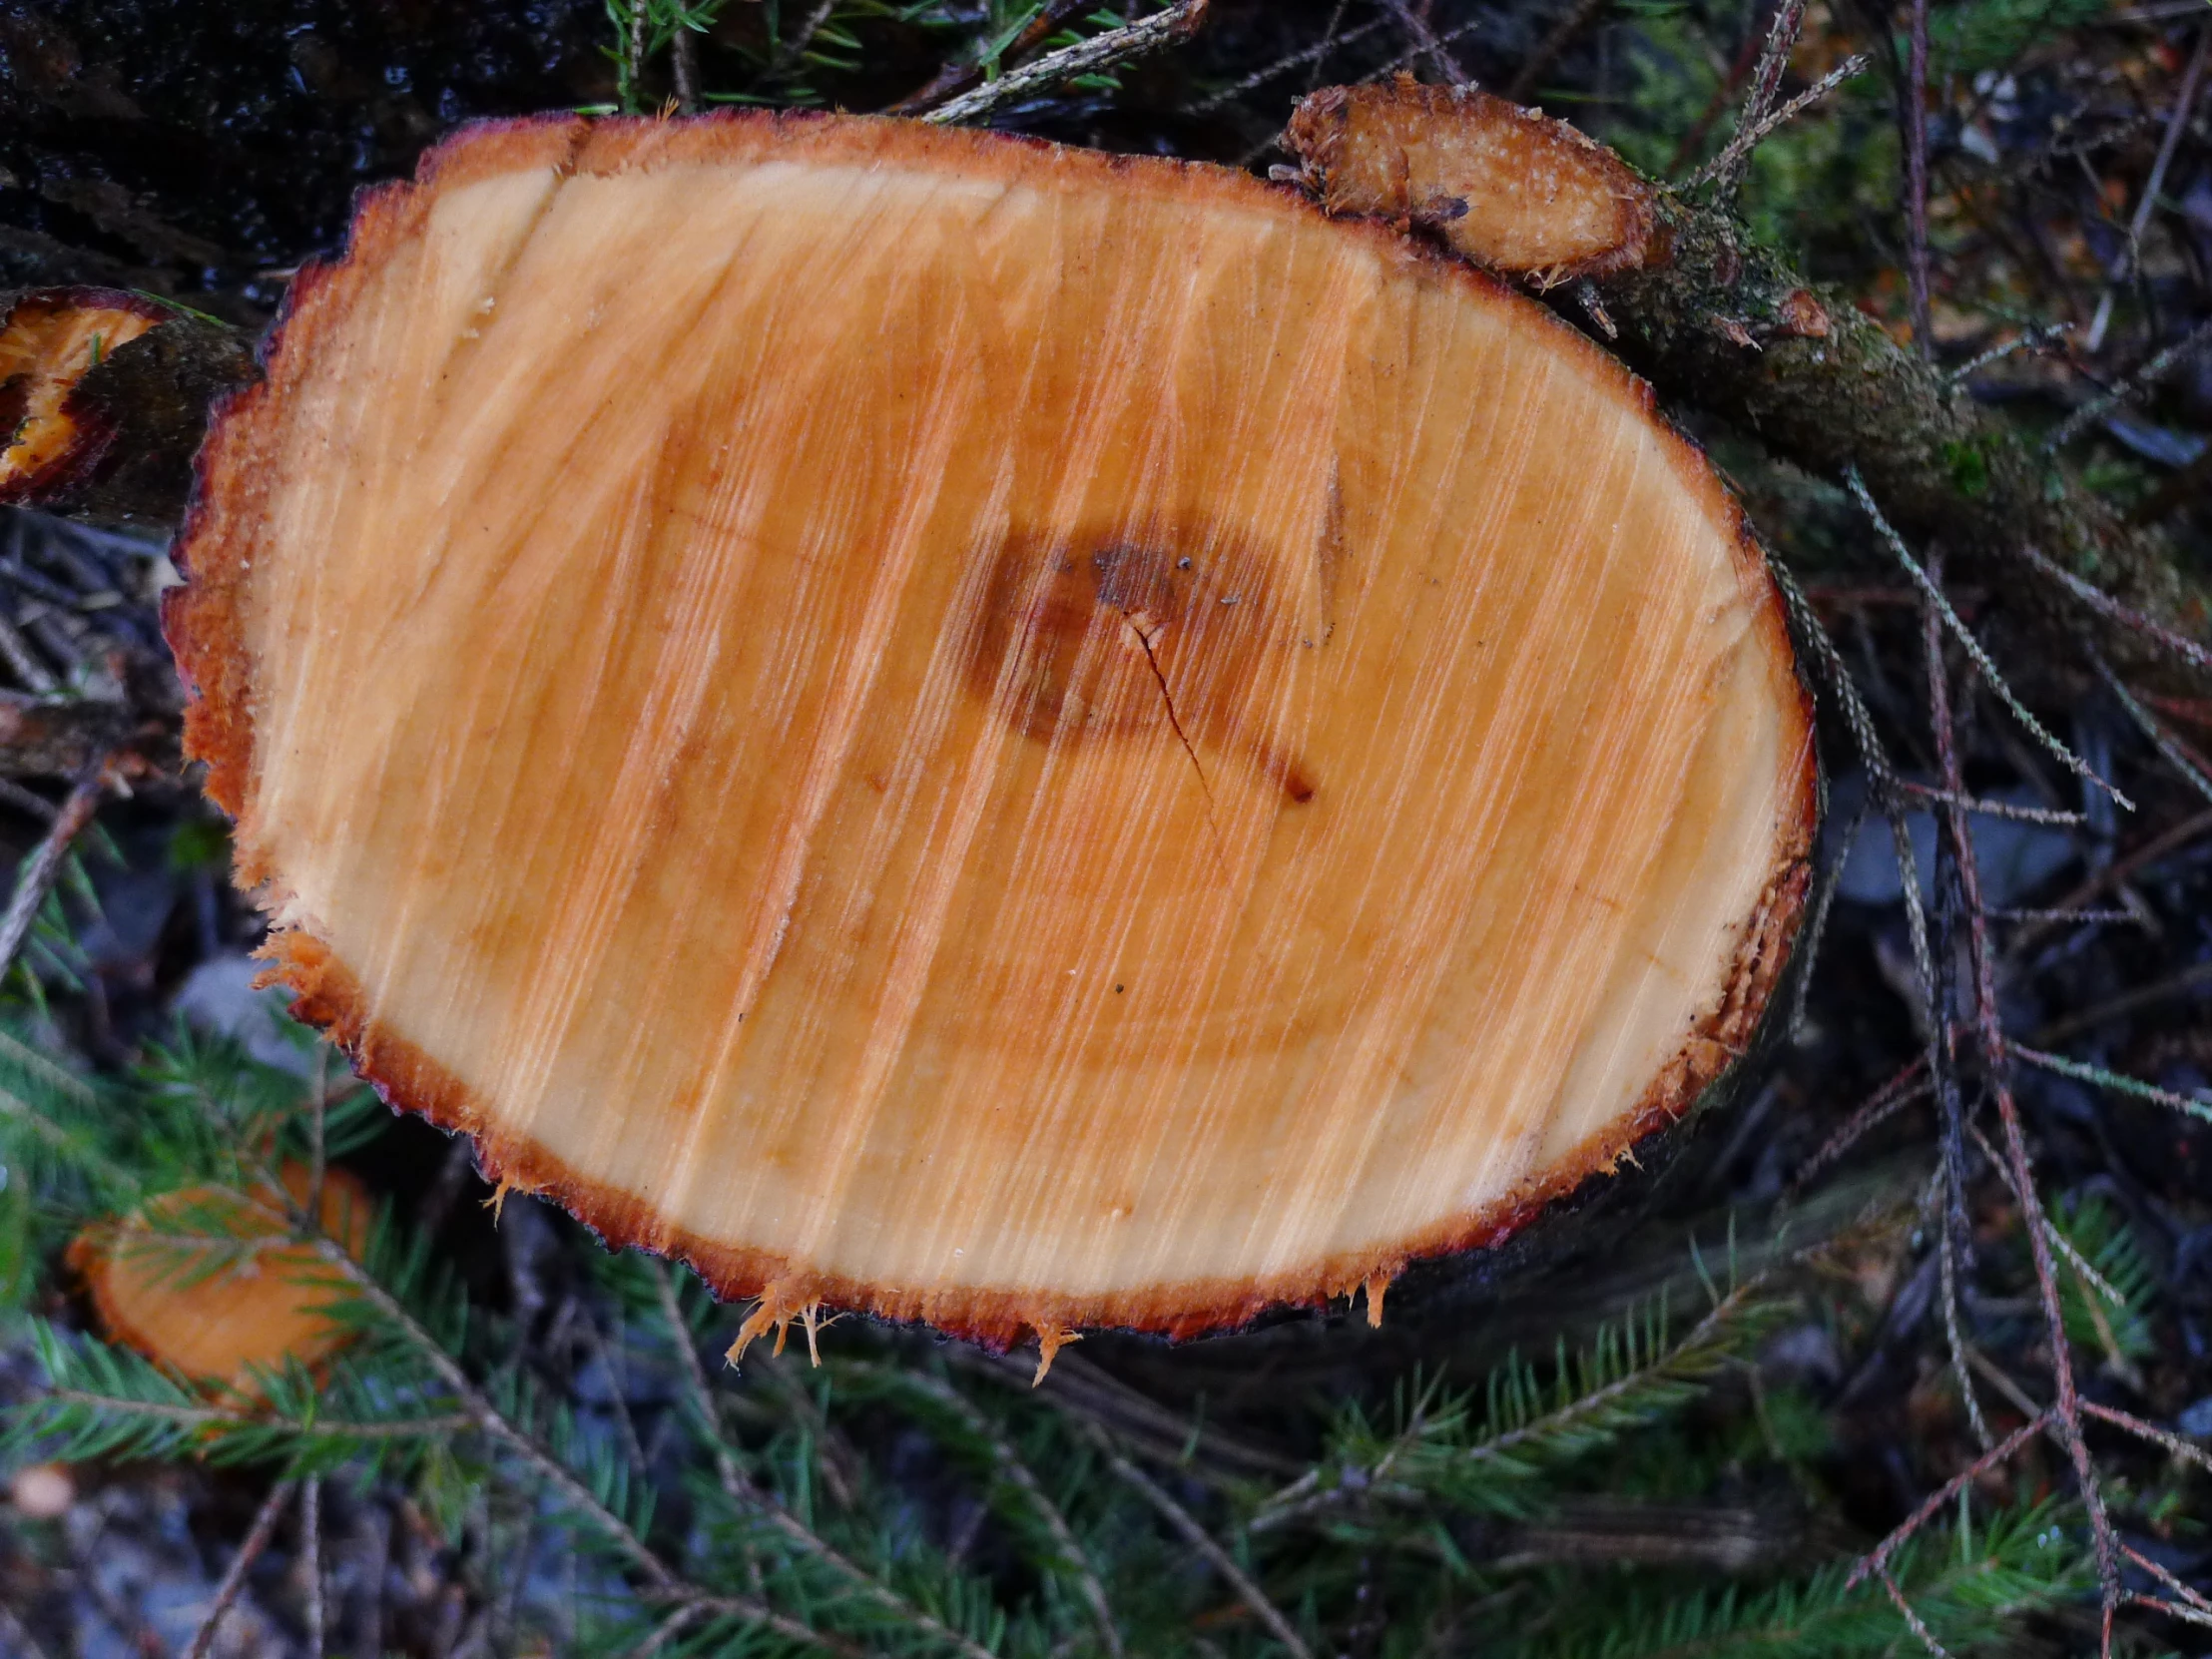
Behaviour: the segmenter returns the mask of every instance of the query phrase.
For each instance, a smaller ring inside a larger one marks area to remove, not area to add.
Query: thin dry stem
[[[1937,613],[1999,700],[2054,758],[2081,779],[2096,786],[2124,809],[2133,812],[2135,804],[2091,769],[2063,743],[2043,727],[2014,694],[1983,647],[1957,615],[1942,592],[1911,554],[1879,508],[1855,467],[1847,472],[1847,481],[1855,498],[1871,518],[1891,552]],[[1962,788],[1951,784],[1952,793],[1963,794]]]
[[[2078,407],[2047,436],[2041,450],[2046,455],[2053,454],[2112,411],[2161,378],[2169,370],[2212,344],[2212,321],[2206,321],[2163,348],[2101,394]]]
[[[1254,1614],[1296,1659],[1313,1659],[1312,1652],[1289,1621],[1219,1542],[1175,1499],[1118,1451],[1105,1431],[1083,1416],[1076,1421],[1098,1447],[1113,1474],[1146,1500],[1174,1530],[1215,1568]]]
[[[1725,196],[1739,187],[1753,153],[1765,139],[1829,96],[1835,90],[1867,69],[1868,59],[1856,54],[1784,105],[1741,129],[1714,160],[1682,183],[1679,189],[1686,193],[1717,182]]]
[[[1540,80],[1558,60],[1597,20],[1607,9],[1612,0],[1575,0],[1575,4],[1566,12],[1518,69],[1503,95],[1514,104],[1526,104],[1537,91]]]
[[[2212,801],[2212,774],[2133,696],[2094,649],[2085,647],[2091,665],[2136,726],[2185,783],[2208,801]]]
[[[310,1475],[301,1482],[299,1515],[300,1569],[304,1582],[308,1653],[310,1659],[322,1659],[325,1642],[325,1611],[320,1547],[321,1519],[320,1511],[321,1479]]]
[[[1434,70],[1452,85],[1466,84],[1470,79],[1417,9],[1405,0],[1382,0],[1421,56],[1426,57]]]
[[[2030,1438],[2046,1429],[2054,1412],[2047,1407],[2005,1436],[1925,1499],[1917,1509],[1853,1567],[1846,1586],[1854,1587],[1871,1574],[1886,1571],[1890,1559],[1905,1543],[1953,1501],[1959,1492],[1985,1472],[2001,1464]]]
[[[1934,360],[1930,276],[1928,143],[1926,110],[1929,50],[1928,0],[1911,0],[1906,81],[1899,94],[1907,155],[1908,275],[1909,298],[1916,350],[1925,362]]]
[[[114,756],[103,756],[80,775],[47,832],[19,870],[16,886],[4,911],[0,911],[0,974],[4,974],[19,953],[71,846],[91,822],[109,783]]]
[[[2177,1458],[2194,1463],[2212,1472],[2212,1452],[2181,1437],[2120,1409],[2086,1400],[2081,1403],[2084,1413],[2108,1422],[2161,1447]]]
[[[2023,545],[2017,551],[2030,565],[2065,588],[2067,592],[2097,615],[2124,626],[2196,668],[2212,671],[2212,651],[2130,608],[2047,558],[2034,547]]]
[[[1205,114],[1233,102],[1243,95],[1303,65],[1319,66],[1332,54],[1385,28],[1388,18],[1379,16],[1352,29],[1327,35],[1315,45],[1287,55],[1227,86],[1190,106],[1192,114]]]
[[[207,1659],[222,1624],[244,1587],[248,1573],[272,1540],[277,1522],[297,1483],[286,1479],[274,1485],[264,1501],[247,1536],[236,1553],[219,1584],[212,1605],[199,1626],[188,1649],[188,1659]]]
[[[1202,24],[1210,0],[1181,0],[1168,10],[1090,38],[1011,71],[918,117],[932,124],[958,124],[982,119],[999,109],[1076,76],[1100,72],[1188,38]]]

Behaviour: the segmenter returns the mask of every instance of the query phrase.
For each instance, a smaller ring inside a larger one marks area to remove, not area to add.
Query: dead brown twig
[[[214,1601],[199,1626],[188,1650],[188,1659],[207,1659],[223,1622],[242,1591],[249,1571],[273,1539],[277,1522],[298,1483],[287,1479],[273,1486],[257,1514],[248,1535],[236,1553],[219,1584]]]
[[[17,957],[72,844],[90,824],[109,785],[114,756],[103,756],[81,774],[47,832],[20,869],[15,889],[4,911],[0,911],[0,973],[4,973]]]
[[[1101,73],[1117,65],[1189,38],[1202,25],[1210,0],[1181,0],[1167,10],[1076,43],[1015,69],[922,113],[919,119],[936,124],[956,124],[982,119],[999,109],[1079,75]]]

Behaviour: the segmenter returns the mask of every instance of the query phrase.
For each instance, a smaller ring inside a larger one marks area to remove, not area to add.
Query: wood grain
[[[1534,306],[1376,228],[1341,224],[1244,175],[866,119],[742,117],[478,128],[363,209],[345,263],[302,279],[263,386],[237,402],[213,438],[167,624],[197,694],[187,738],[238,826],[239,873],[272,910],[276,970],[393,1098],[471,1132],[507,1179],[552,1192],[614,1240],[678,1251],[776,1317],[826,1298],[1001,1340],[1103,1321],[1187,1332],[1392,1274],[1408,1257],[1488,1238],[1683,1110],[1750,1034],[1793,931],[1813,814],[1810,724],[1769,576],[1726,493],[1625,372]]]

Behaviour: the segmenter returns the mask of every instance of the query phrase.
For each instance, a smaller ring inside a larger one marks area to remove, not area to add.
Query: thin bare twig
[[[325,1643],[325,1615],[320,1546],[321,1517],[320,1512],[321,1482],[319,1476],[308,1476],[301,1483],[299,1517],[300,1547],[300,1570],[304,1580],[308,1650],[309,1659],[322,1659]]]
[[[2105,392],[2076,408],[2046,438],[2041,448],[2045,456],[2056,452],[2110,412],[2162,378],[2166,372],[2212,344],[2212,321],[2203,322],[2154,354],[2133,371],[2112,384]]]
[[[1537,92],[1539,83],[1559,59],[1599,18],[1611,4],[1611,0],[1576,0],[1516,71],[1503,96],[1515,104],[1525,104]]]
[[[2020,351],[2035,351],[2070,332],[2073,326],[2069,320],[2026,328],[2014,338],[1984,350],[1944,374],[1945,384],[1954,391],[1960,389],[1980,370]]]
[[[982,119],[999,109],[1076,76],[1097,73],[1187,39],[1202,24],[1210,0],[1179,0],[1178,4],[1152,16],[1090,38],[1011,71],[918,117],[933,124],[955,124]]]
[[[1341,44],[1340,33],[1345,13],[1349,8],[1350,0],[1335,0],[1310,71],[1308,91],[1316,90],[1321,82],[1323,60]]]
[[[2174,1456],[2212,1470],[2212,1452],[2127,1412],[2085,1399],[2081,1406],[2085,1413],[2099,1418],[2160,1446]]]
[[[2053,909],[2064,912],[2082,906],[2104,892],[2127,881],[2131,876],[2212,830],[2212,810],[2198,814],[2162,832],[2097,871],[2055,902]],[[2008,955],[2017,955],[2049,932],[2046,925],[2030,923],[2014,936],[2008,947]]]
[[[2022,545],[2016,551],[2041,573],[2061,584],[2072,596],[2096,614],[2125,627],[2180,657],[2192,666],[2212,672],[2212,650],[2144,616],[2055,563],[2034,547]]]
[[[1318,76],[1319,68],[1331,54],[1383,29],[1389,20],[1382,15],[1341,33],[1328,35],[1318,44],[1287,55],[1189,106],[1193,114],[1208,113],[1236,100],[1244,94],[1305,64],[1314,64]]]
[[[2073,1465],[2081,1498],[2089,1513],[2105,1616],[2104,1652],[2108,1652],[2111,1615],[2120,1594],[2114,1540],[2098,1479],[2080,1424],[2079,1401],[2049,1243],[2050,1226],[2039,1200],[2009,1079],[2009,1048],[2001,1028],[1993,956],[1988,943],[1969,821],[1963,813],[1951,808],[1950,831],[1960,851],[1954,867],[1969,917],[1968,958],[1972,976],[1974,1026],[1987,1084],[2003,1128],[2005,1160],[2026,1227],[2046,1329],[2055,1391],[2052,1424]],[[1955,792],[1960,784],[1955,753],[1946,755],[1944,784]]]
[[[837,0],[818,0],[818,4],[790,37],[781,44],[764,77],[772,79],[787,73],[798,66],[812,46],[817,35],[834,10]]]
[[[2070,811],[2025,807],[2003,802],[1974,798],[1925,786],[1909,781],[1901,781],[1900,786],[1906,793],[1938,805],[1957,808],[1972,814],[2029,823],[2066,827],[2078,827],[2087,823],[2086,815]]]
[[[2045,1215],[2043,1222],[2050,1244],[2067,1263],[2093,1290],[2116,1306],[2128,1307],[2127,1298],[2085,1257]],[[2018,1194],[2012,1183],[2012,1174],[2006,1163],[1989,1143],[1978,1125],[1969,1123],[1967,1129],[1981,1155],[2017,1200]]]
[[[1678,189],[1685,193],[1718,181],[1725,195],[1734,191],[1759,144],[1848,81],[1867,70],[1868,59],[1856,54],[1783,106],[1744,126],[1714,160],[1682,183]]]
[[[2084,647],[2091,665],[2136,726],[2185,783],[2208,801],[2212,801],[2212,775],[2203,764],[2138,702],[2094,649]]]
[[[673,86],[680,114],[689,115],[697,112],[699,104],[696,43],[691,29],[679,26],[671,41],[671,65]]]
[[[2126,811],[2134,811],[2134,803],[2104,780],[2049,731],[2020,702],[1976,638],[1971,634],[1941,591],[1910,553],[1873,498],[1856,467],[1847,468],[1847,482],[1856,500],[1869,516],[1896,559],[1934,607],[2001,702],[2050,754],[2076,776],[2096,786]]]
[[[1692,189],[1710,180],[1719,182],[1719,201],[1728,202],[1739,189],[1753,149],[1764,135],[1762,128],[1774,106],[1790,58],[1802,26],[1807,0],[1783,0],[1773,19],[1752,74],[1752,86],[1737,124],[1737,134],[1715,159],[1686,182],[1683,189]]]
[[[1965,1122],[1952,1069],[1936,1072],[1945,1203],[1944,1223],[1939,1229],[1940,1298],[1948,1353],[1971,1430],[1984,1449],[1993,1442],[1967,1365],[1968,1352],[1957,1319],[1956,1290],[1960,1256],[1971,1266],[1972,1236],[1966,1211]],[[1924,654],[1932,728],[1943,790],[1952,870],[1974,856],[1952,713],[1942,631],[1934,606],[1922,606]],[[1956,888],[1944,887],[1946,946],[1938,959],[1946,971],[1941,981],[1928,986],[1933,1024],[1942,1058],[1951,1056],[1954,1036],[1948,969],[1955,958],[1946,945],[1953,890],[1966,895],[1968,931],[1974,944],[1986,949],[1986,926],[1975,889],[1958,874]],[[1940,591],[1942,567],[1939,555],[1929,561],[1930,584]]]
[[[1758,124],[1775,105],[1785,72],[1801,31],[1807,5],[1806,0],[1785,0],[1777,8],[1752,76],[1752,89],[1746,100],[1741,125],[1747,127]]]
[[[2146,231],[2167,174],[2194,107],[2212,39],[2212,24],[2199,28],[2196,44],[2169,116],[2159,150],[2128,227],[2126,241],[2103,291],[2084,344],[2088,353],[2100,350],[2114,310],[2118,288],[2140,267],[2142,234]]]
[[[1393,75],[1406,68],[1423,53],[1424,48],[1417,46],[1374,69],[1363,77],[1363,84],[1372,83]],[[1485,20],[1479,13],[1475,18],[1457,25],[1434,37],[1439,44],[1446,45],[1472,32],[1483,24]]]
[[[2046,1408],[2012,1431],[1925,1499],[1922,1504],[1872,1550],[1855,1564],[1847,1580],[1847,1587],[1855,1587],[1868,1576],[1885,1570],[1892,1555],[1956,1497],[1957,1493],[1987,1470],[2004,1462],[2025,1442],[2048,1426],[2053,1412]]]
[[[2013,1042],[2009,1051],[2020,1059],[2055,1073],[2159,1104],[2212,1123],[2212,1102],[2164,1089],[2136,1079]]]
[[[206,1659],[222,1623],[244,1587],[248,1573],[273,1538],[276,1526],[297,1483],[286,1479],[273,1486],[219,1584],[212,1605],[199,1626],[188,1650],[188,1659]]]
[[[647,0],[630,0],[628,33],[625,37],[620,67],[619,84],[625,109],[634,111],[637,106],[639,86],[645,55]]]
[[[1119,1452],[1106,1432],[1086,1417],[1076,1417],[1077,1424],[1096,1445],[1115,1476],[1145,1499],[1179,1535],[1214,1567],[1260,1621],[1296,1659],[1314,1659],[1310,1649],[1284,1615],[1203,1525],[1151,1478]]]
[[[2123,1552],[2131,1562],[2149,1573],[2170,1591],[2182,1598],[2180,1604],[2158,1602],[2149,1598],[2136,1598],[2193,1622],[2212,1625],[2212,1603],[2165,1568],[2133,1547],[2123,1545]]]
[[[1435,71],[1454,86],[1465,84],[1469,78],[1422,16],[1407,0],[1382,0],[1414,46],[1418,55],[1426,57]]]
[[[73,842],[91,823],[108,785],[114,756],[103,756],[80,774],[49,830],[19,870],[16,886],[4,911],[0,911],[0,974],[4,974],[18,955]]]
[[[1815,1175],[1833,1163],[1867,1133],[1900,1110],[1926,1097],[1933,1089],[1926,1076],[1928,1063],[1925,1055],[1916,1059],[1885,1082],[1871,1097],[1854,1110],[1823,1146],[1801,1166],[1792,1179],[1792,1188],[1801,1188]]]
[[[1924,361],[1934,361],[1934,347],[1930,280],[1928,140],[1926,111],[1929,46],[1928,0],[1912,0],[1909,19],[1907,73],[1899,94],[1899,114],[1906,145],[1909,303],[1916,349]]]

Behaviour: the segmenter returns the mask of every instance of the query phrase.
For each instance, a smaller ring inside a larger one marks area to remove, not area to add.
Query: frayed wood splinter
[[[1058,1353],[1065,1347],[1083,1341],[1081,1333],[1050,1327],[1039,1327],[1036,1332],[1039,1348],[1039,1360],[1032,1379],[1032,1387],[1040,1385],[1047,1377]]]

